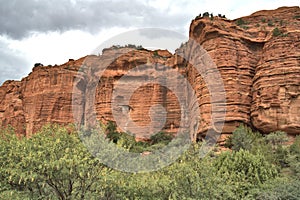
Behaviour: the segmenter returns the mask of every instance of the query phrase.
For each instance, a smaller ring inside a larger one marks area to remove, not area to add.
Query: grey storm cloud
[[[9,48],[5,42],[1,41],[0,42],[0,84],[7,80],[14,80],[18,79],[23,76],[27,74],[25,74],[26,69],[24,69],[28,64],[28,62],[26,58],[21,55],[17,52]]]
[[[158,27],[171,28],[174,30],[182,32],[185,24],[191,19],[185,14],[170,14],[154,8],[148,5],[146,1],[139,1],[135,0],[129,1],[114,0],[112,1],[102,0],[98,1],[78,0],[50,0],[46,1],[42,0],[12,0],[8,1],[4,0],[0,0],[1,5],[0,8],[0,35],[6,35],[15,39],[20,39],[25,37],[34,32],[61,31],[61,32],[74,29],[78,29],[92,32],[111,27]]]
[[[191,21],[192,14],[186,9],[176,13],[170,12],[169,8],[159,9],[159,0],[154,8],[152,0],[147,0],[143,1],[137,0],[7,0],[0,0],[0,35],[9,40],[21,41],[29,37],[34,33],[63,32],[71,30],[79,30],[93,34],[96,34],[107,29],[115,27],[132,28],[144,28],[151,27],[168,29],[182,33],[187,34],[185,29],[187,24]],[[9,44],[4,40],[0,38],[0,86],[5,80],[14,79],[19,79],[27,74],[31,67],[32,61],[28,60],[25,55],[13,49],[9,48]],[[144,36],[151,38],[152,34],[148,33]]]

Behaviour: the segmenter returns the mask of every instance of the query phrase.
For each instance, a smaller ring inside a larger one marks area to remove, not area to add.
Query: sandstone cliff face
[[[242,122],[252,126],[263,132],[268,133],[272,131],[281,130],[286,131],[290,134],[299,134],[300,116],[299,108],[300,82],[300,48],[299,41],[300,33],[299,29],[300,25],[300,11],[299,7],[285,7],[270,11],[259,11],[249,16],[234,20],[233,21],[216,17],[213,19],[207,18],[200,18],[193,20],[190,29],[190,38],[200,43],[208,52],[218,67],[223,79],[226,92],[227,107],[226,121],[223,132],[230,132],[235,128],[237,123]],[[203,113],[204,121],[209,121],[209,115]],[[195,73],[190,76],[197,76]],[[205,101],[202,104],[210,103]],[[201,90],[199,95],[202,95]]]
[[[76,75],[77,71],[81,65],[83,59],[76,61],[71,61],[60,66],[40,66],[34,67],[32,72],[27,77],[22,79],[22,81],[6,81],[0,88],[1,101],[0,105],[0,114],[1,124],[4,126],[10,125],[14,127],[19,134],[29,135],[35,132],[44,125],[50,122],[64,124],[73,122],[73,119],[71,109],[73,80]]]
[[[171,132],[176,132],[180,124],[181,111],[177,98],[172,91],[161,85],[152,83],[144,84],[135,91],[131,97],[129,102],[122,102],[122,96],[117,96],[116,101],[121,98],[121,102],[114,104],[118,107],[113,107],[112,103],[113,99],[113,91],[117,85],[125,96],[128,89],[129,82],[133,85],[140,82],[140,79],[145,77],[145,71],[139,70],[130,75],[128,82],[124,81],[118,82],[120,78],[127,74],[129,70],[138,67],[143,69],[143,67],[154,68],[164,67],[175,70],[183,74],[185,73],[182,67],[176,64],[174,56],[165,50],[150,51],[146,50],[131,50],[120,57],[112,50],[105,50],[101,56],[92,56],[84,57],[76,61],[70,61],[60,66],[40,66],[34,67],[32,72],[25,78],[20,81],[7,81],[0,88],[0,119],[3,126],[11,125],[15,128],[17,132],[27,136],[37,131],[44,125],[48,123],[52,123],[65,124],[74,122],[88,124],[93,122],[93,114],[95,114],[96,119],[105,123],[110,120],[117,121],[120,126],[118,130],[129,131],[142,139],[150,137],[150,133],[157,130],[151,130],[147,127],[153,120],[150,119],[153,106],[161,105],[165,114],[166,120],[163,124],[158,120],[153,122],[152,126],[157,128],[158,131],[162,129]],[[97,82],[95,92],[92,88],[95,84],[94,80],[86,77],[86,74],[96,74],[98,65],[104,65],[100,62],[110,61],[113,56],[117,56],[117,59],[108,63],[109,65],[100,77],[95,77]],[[76,91],[78,99],[74,99],[76,106],[72,105],[72,95]],[[122,115],[127,106],[131,111],[124,116]],[[131,122],[125,126],[125,122],[123,121],[130,117]],[[116,116],[113,116],[113,109],[117,109]],[[92,93],[92,98],[84,99]],[[97,113],[92,113],[94,108]],[[118,122],[119,117],[123,120]]]
[[[150,67],[159,68],[166,65],[165,73],[175,70],[188,79],[196,93],[200,111],[198,121],[199,127],[197,131],[199,135],[212,128],[211,119],[211,112],[212,106],[209,90],[203,76],[189,63],[181,57],[162,50],[152,51],[142,49],[138,50],[128,51],[114,61],[109,62],[110,58],[117,55],[112,49],[108,49],[100,56],[91,56],[82,58],[76,61],[70,61],[60,66],[36,66],[31,73],[20,81],[7,81],[0,88],[0,122],[3,126],[12,125],[20,134],[29,135],[37,131],[42,125],[53,122],[63,124],[75,122],[89,123],[94,117],[98,120],[105,122],[114,120],[114,114],[120,118],[119,124],[121,129],[135,133],[137,126],[140,131],[136,136],[142,138],[149,138],[151,131],[147,128],[151,122],[151,114],[153,107],[159,105],[161,115],[166,115],[166,122],[154,121],[154,127],[175,133],[181,125],[182,109],[174,91],[157,84],[144,84],[135,91],[128,102],[124,101],[125,96],[129,94],[128,85],[133,85],[156,74],[146,77],[142,67]],[[225,135],[233,131],[239,123],[245,123],[265,133],[277,130],[282,130],[292,134],[300,134],[300,17],[300,7],[286,7],[270,11],[259,11],[249,16],[234,20],[215,17],[211,19],[207,17],[193,19],[190,28],[190,42],[195,41],[205,49],[216,65],[221,75],[226,93],[226,104],[222,105],[226,108],[225,126],[222,131]],[[99,72],[94,66],[100,61],[109,63],[101,78],[96,85],[84,75],[81,66],[85,66],[88,73],[93,76]],[[85,95],[90,95],[92,87],[95,87],[94,99],[84,102]],[[72,108],[72,94],[78,94],[77,107]],[[183,53],[190,55],[199,50],[192,46]],[[113,98],[113,93],[118,86],[124,93]],[[175,87],[179,87],[183,84],[179,79],[173,81]],[[197,57],[191,59],[195,62],[200,61]],[[131,121],[125,121],[126,117],[130,117]],[[183,87],[182,95],[187,94]],[[138,68],[130,74],[129,71]],[[128,79],[122,79],[126,74]],[[94,115],[91,108],[95,109]],[[193,106],[196,102],[190,102]],[[198,136],[192,136],[194,140]]]
[[[6,81],[0,88],[0,103],[1,101],[0,108],[0,118],[3,126],[11,125],[11,126],[15,128],[18,133],[23,134],[25,133],[25,119],[23,107],[23,97],[20,89],[21,85],[21,81]]]
[[[85,102],[84,106],[80,103],[75,106],[78,111],[75,115],[78,117],[77,122],[83,119],[85,125],[94,125],[95,119],[103,122],[112,121],[116,121],[120,130],[132,133],[139,139],[149,138],[151,134],[163,130],[175,133],[180,125],[181,111],[177,97],[173,92],[165,86],[159,84],[160,82],[149,80],[159,78],[159,68],[165,73],[169,70],[174,70],[181,74],[185,74],[184,68],[176,64],[174,56],[165,50],[159,50],[153,51],[145,50],[127,49],[115,49],[105,50],[101,56],[92,56],[87,58],[84,63],[88,71],[84,71],[82,76],[76,80],[75,86],[78,94],[77,98],[79,102]],[[173,87],[180,86],[180,80],[173,80]],[[156,106],[160,106],[161,110],[155,110]],[[153,72],[147,69],[155,69]],[[151,117],[154,113],[159,114]],[[102,71],[101,72],[101,68],[106,68]],[[99,84],[95,87],[95,83]],[[84,82],[84,87],[81,86]],[[110,59],[116,57],[116,59]],[[160,119],[166,119],[165,121]]]

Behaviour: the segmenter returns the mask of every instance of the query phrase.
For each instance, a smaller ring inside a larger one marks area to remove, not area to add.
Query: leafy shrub
[[[285,22],[282,20],[280,20],[280,26],[284,26]]]
[[[226,18],[226,16],[221,14],[218,14],[218,17],[222,18]]]
[[[300,154],[300,136],[296,136],[295,140],[291,146],[290,147],[291,154]]]
[[[160,132],[156,134],[155,134],[150,137],[151,142],[149,143],[154,144],[160,143],[167,144],[173,139],[173,135],[169,133],[164,132]]]
[[[134,136],[133,136],[128,133],[122,133],[117,131],[117,128],[115,123],[111,121],[110,120],[106,126],[106,136],[107,138],[118,146],[126,149],[132,152],[140,153],[146,151],[153,151],[161,148],[168,144],[168,143],[172,141],[173,137],[173,135],[169,133],[164,132],[160,132],[151,136],[149,142],[138,142],[136,141]]]
[[[225,178],[239,182],[246,181],[251,184],[260,184],[271,178],[277,177],[278,172],[274,165],[267,162],[262,154],[257,154],[255,155],[246,150],[241,150],[237,152],[225,152],[220,155],[214,163],[214,165],[220,174]]]
[[[258,185],[263,183],[270,179],[275,178],[278,174],[276,167],[265,160],[264,156],[261,154],[257,154],[255,155],[246,150],[241,150],[237,152],[226,152],[221,154],[215,161],[213,165],[217,170],[217,175],[221,177],[224,181],[226,183],[231,185],[231,191],[238,200],[246,196],[250,190]]]
[[[288,139],[287,134],[285,132],[281,131],[275,131],[277,132],[273,132],[265,136],[265,140],[266,142],[271,144],[274,147],[272,148],[276,148],[279,145],[284,145],[282,144],[288,141]]]
[[[277,178],[269,181],[257,188],[253,189],[247,197],[247,199],[266,200],[296,200],[300,199],[300,194],[299,190],[300,186],[300,181],[295,180],[291,180],[284,178]]]
[[[204,12],[203,15],[203,17],[209,17],[209,12]]]
[[[274,27],[274,24],[272,20],[269,20],[268,22],[268,26],[272,27],[273,25]]]
[[[201,18],[201,12],[199,15],[194,18],[197,19]]]
[[[35,67],[43,66],[43,64],[41,63],[35,63],[34,66]]]
[[[0,199],[116,199],[230,199],[299,199],[299,176],[298,172],[300,160],[300,137],[298,136],[290,148],[285,148],[283,133],[275,132],[268,137],[264,137],[245,126],[239,126],[230,139],[230,146],[237,149],[230,152],[223,152],[217,155],[213,152],[204,158],[200,158],[201,143],[194,143],[177,161],[166,167],[154,172],[132,174],[118,171],[108,168],[92,157],[80,140],[76,130],[53,125],[44,127],[40,132],[30,138],[17,137],[11,128],[1,130],[0,151]],[[107,137],[117,145],[135,152],[141,152],[145,150],[160,148],[168,143],[171,138],[167,133],[160,133],[153,136],[153,142],[136,142],[133,136],[117,132],[115,124],[106,124]],[[281,151],[285,152],[288,150],[290,170],[286,168],[279,175],[279,170],[268,157]]]
[[[276,37],[282,35],[282,33],[277,27],[273,29],[272,33],[274,37]]]
[[[240,27],[246,30],[249,29],[249,26],[243,25]]]
[[[105,129],[106,137],[110,140],[115,143],[117,143],[120,138],[120,134],[117,130],[117,126],[116,125],[113,121],[109,121],[106,126]]]
[[[247,25],[248,23],[241,18],[237,20],[236,23],[238,26]]]
[[[225,146],[230,148],[234,151],[238,151],[242,149],[247,150],[254,154],[263,154],[266,160],[271,163],[278,165],[276,166],[284,167],[288,165],[288,148],[282,145],[287,141],[288,141],[287,134],[284,132],[279,131],[271,133],[263,137],[260,133],[254,132],[249,128],[241,124],[226,141]]]
[[[155,57],[159,57],[159,55],[157,51],[154,51],[153,54]]]
[[[2,190],[9,192],[27,194],[32,199],[40,198],[51,199],[68,199],[91,198],[105,194],[105,189],[100,186],[105,182],[99,174],[104,174],[109,171],[97,160],[92,157],[83,145],[77,135],[68,133],[68,129],[53,125],[51,126],[46,126],[39,132],[34,135],[30,138],[17,138],[16,136],[5,134],[0,141],[0,170],[1,184],[6,186],[5,188],[1,187]]]
[[[139,50],[144,49],[142,45],[128,44],[123,47],[128,48],[133,48]]]
[[[262,139],[262,136],[258,133],[254,132],[248,127],[244,125],[240,125],[232,134],[227,140],[225,146],[230,148],[235,151],[239,151],[240,149],[249,150],[250,150],[255,146],[259,145]]]
[[[300,19],[300,15],[296,15],[292,18],[296,19]]]
[[[288,158],[288,161],[291,169],[295,177],[297,177],[300,181],[300,136],[297,136],[294,142],[290,147],[290,154]]]

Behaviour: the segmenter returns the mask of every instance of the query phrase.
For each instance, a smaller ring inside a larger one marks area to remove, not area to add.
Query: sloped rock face
[[[120,52],[106,49],[101,56],[92,56],[84,57],[76,61],[72,60],[60,66],[40,66],[34,67],[32,72],[25,78],[20,81],[8,81],[0,87],[0,119],[3,126],[11,125],[15,128],[17,132],[27,136],[37,131],[45,124],[50,123],[66,124],[75,122],[87,125],[97,120],[105,123],[109,121],[116,121],[119,125],[119,130],[128,131],[136,135],[137,139],[149,138],[151,134],[157,131],[163,130],[174,133],[176,133],[180,124],[181,112],[178,100],[175,94],[169,88],[153,83],[147,83],[143,84],[132,93],[128,102],[123,102],[122,98],[130,89],[128,85],[130,83],[131,87],[141,82],[141,79],[148,79],[152,77],[142,69],[149,68],[161,68],[164,70],[174,70],[181,74],[185,74],[184,68],[176,63],[172,54],[165,50],[150,51],[146,50],[134,50],[126,51],[119,56]],[[125,80],[119,80],[133,68],[140,68],[140,70],[135,71]],[[101,75],[97,74],[99,65],[108,65]],[[113,98],[113,92],[117,85],[122,94]],[[151,120],[151,112],[156,113],[162,113],[162,116],[155,116]],[[161,112],[155,112],[155,106],[159,106]],[[180,86],[180,81],[175,80],[172,83],[176,84]],[[154,79],[160,75],[152,74]],[[148,128],[151,123],[153,131]],[[72,106],[72,97],[75,103]],[[131,123],[126,123],[129,118]],[[117,102],[113,105],[113,101],[121,101]],[[115,115],[113,115],[113,109],[115,109]],[[118,59],[112,60],[115,56]]]
[[[149,138],[152,134],[162,130],[175,133],[180,125],[181,113],[181,109],[176,94],[157,79],[166,80],[159,78],[169,71],[175,71],[180,74],[185,74],[185,69],[181,66],[176,64],[174,56],[165,50],[150,51],[148,50],[132,50],[124,48],[115,50],[113,49],[105,50],[101,56],[88,57],[85,61],[86,70],[82,73],[86,75],[76,80],[75,86],[78,91],[79,96],[75,97],[80,102],[86,101],[83,109],[80,103],[75,107],[79,110],[76,115],[78,117],[76,121],[84,120],[83,124],[93,126],[95,125],[95,119],[104,122],[113,121],[117,122],[119,129],[134,134],[137,139],[142,139]],[[180,86],[181,81],[176,79],[171,82],[173,87]],[[84,87],[80,86],[84,82]],[[98,84],[95,88],[95,83]]]
[[[200,112],[192,110],[197,118],[199,127],[197,130],[198,136],[204,135],[206,131],[214,128],[212,124],[212,101],[220,102],[223,91],[218,89],[221,82],[225,88],[226,103],[218,105],[226,109],[225,122],[222,132],[224,136],[232,132],[239,123],[245,123],[265,133],[282,130],[290,134],[300,134],[300,29],[300,7],[285,7],[270,11],[259,11],[249,16],[234,20],[217,17],[198,17],[192,21],[190,28],[190,39],[186,45],[196,42],[201,45],[207,52],[206,56],[210,57],[220,73],[221,81],[215,76],[210,76],[212,71],[202,67],[202,73],[196,70],[192,63],[204,63],[202,58],[192,55],[203,55],[203,51],[193,45],[186,48],[179,48],[175,56],[164,50],[151,51],[143,49],[130,51],[124,47],[122,55],[112,49],[106,49],[101,56],[92,56],[84,57],[76,61],[71,60],[61,66],[38,66],[25,78],[20,81],[7,81],[0,88],[0,122],[2,126],[12,125],[20,134],[29,135],[37,131],[42,125],[55,122],[61,124],[77,122],[87,124],[97,121],[106,122],[110,120],[117,121],[120,130],[133,132],[140,139],[151,137],[151,133],[157,130],[162,130],[174,133],[178,131],[183,113],[178,97],[174,90],[156,83],[146,82],[135,89],[131,96],[130,89],[142,82],[159,76],[159,70],[166,74],[175,71],[188,79],[198,98],[189,102],[191,108],[197,104]],[[173,79],[172,83],[174,88],[180,88],[179,96],[185,96],[190,97],[181,79]],[[212,100],[206,80],[207,76],[211,78],[217,98]],[[96,65],[108,65],[101,75]],[[181,51],[189,58],[185,59],[177,54]],[[217,112],[216,116],[220,123],[222,119]],[[157,71],[146,71],[152,67]],[[197,135],[191,137],[196,140]],[[110,61],[113,56],[116,60]],[[72,105],[72,99],[76,106]],[[154,120],[167,118],[164,120]],[[95,98],[86,98],[90,96]]]
[[[0,88],[0,114],[1,124],[4,126],[10,125],[16,129],[17,133],[22,134],[24,134],[26,129],[24,126],[25,126],[25,119],[23,105],[23,96],[20,89],[21,85],[21,81],[6,81]]]
[[[77,71],[81,65],[83,59],[76,61],[71,61],[60,66],[40,66],[34,67],[32,72],[25,78],[20,81],[6,81],[0,88],[0,113],[1,113],[0,117],[2,125],[5,126],[10,125],[14,127],[19,134],[28,135],[37,131],[44,125],[48,123],[55,123],[64,124],[73,122],[72,111],[71,113],[72,101],[72,96],[73,80],[76,75]]]
[[[252,123],[261,130],[267,133],[271,131],[280,130],[286,131],[290,134],[299,134],[300,130],[300,32],[294,32],[290,31],[286,37],[279,37],[273,38],[265,44],[264,49],[265,53],[256,69],[256,73],[253,80],[253,102],[251,110]]]
[[[77,71],[81,65],[82,59],[75,62],[71,61],[60,66],[41,66],[33,68],[33,72],[29,76],[22,80],[23,108],[26,121],[26,133],[27,135],[38,131],[41,127],[47,123],[56,123],[60,124],[71,123],[73,122],[72,109],[72,96],[73,80],[76,75]]]
[[[253,126],[263,132],[268,133],[277,130],[284,130],[291,134],[299,134],[300,117],[299,110],[300,106],[298,97],[300,93],[299,86],[300,65],[299,62],[299,49],[300,23],[299,19],[300,11],[299,7],[285,7],[270,11],[259,11],[249,16],[234,20],[233,21],[217,17],[213,19],[206,17],[193,20],[190,29],[190,38],[196,41],[204,47],[212,58],[217,66],[222,76],[226,93],[226,103],[227,112],[223,133],[230,132],[241,122]],[[204,122],[210,121],[209,110],[208,114],[203,113]],[[207,95],[207,91],[203,93],[199,90],[199,95]],[[198,77],[198,75],[192,73],[190,77]],[[199,104],[210,104],[208,100]]]

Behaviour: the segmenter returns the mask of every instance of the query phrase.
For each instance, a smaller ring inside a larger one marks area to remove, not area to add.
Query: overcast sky
[[[38,62],[45,65],[52,64],[61,64],[65,62],[70,58],[77,59],[91,53],[98,45],[111,37],[129,30],[133,30],[137,28],[162,28],[176,31],[188,37],[188,31],[189,25],[192,19],[199,14],[207,11],[216,14],[225,14],[227,18],[232,19],[248,15],[258,10],[267,9],[274,9],[281,6],[299,6],[299,0],[197,0],[105,0],[0,0],[0,85],[6,80],[13,79],[18,80],[28,74],[31,70],[34,64]]]

